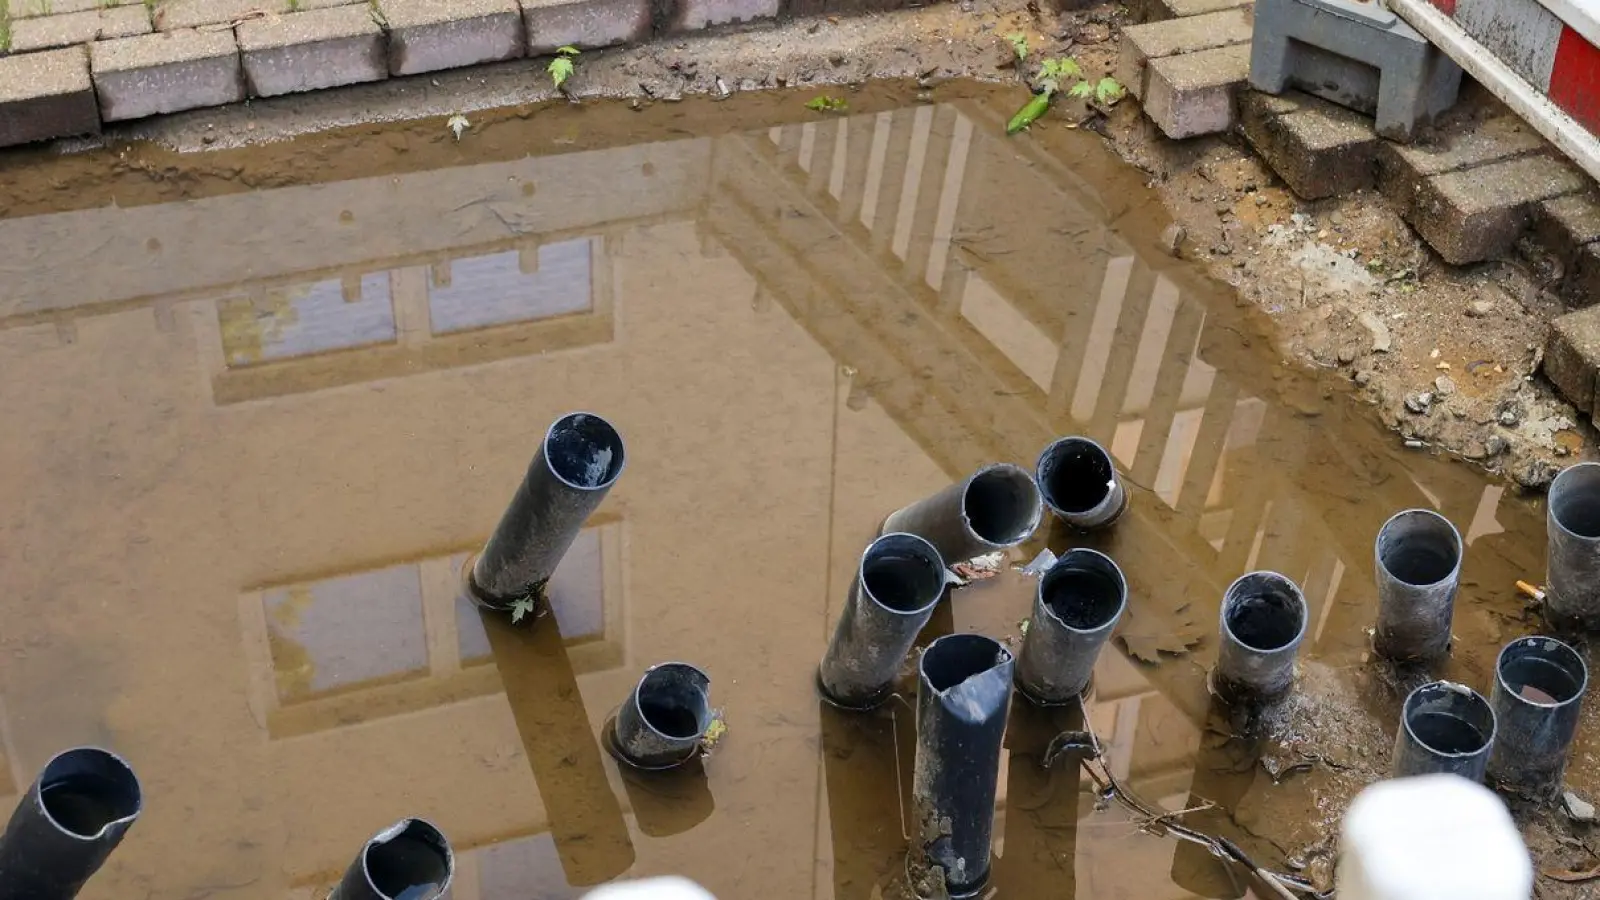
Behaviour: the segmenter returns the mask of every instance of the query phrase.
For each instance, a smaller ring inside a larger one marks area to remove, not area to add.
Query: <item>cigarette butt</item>
[[[1546,595],[1544,590],[1525,581],[1519,580],[1515,582],[1518,590],[1536,601],[1543,601]]]

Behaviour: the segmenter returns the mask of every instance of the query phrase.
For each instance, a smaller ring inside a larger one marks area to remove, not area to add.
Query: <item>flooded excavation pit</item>
[[[424,819],[448,839],[453,900],[570,896],[615,879],[681,873],[720,897],[906,898],[908,853],[958,892],[1184,900],[1190,844],[1149,832],[1152,819],[1182,823],[1327,888],[1339,813],[1363,786],[1388,777],[1406,684],[1370,652],[1380,612],[1376,539],[1396,510],[1431,510],[1460,529],[1454,642],[1430,674],[1490,695],[1500,649],[1536,630],[1512,583],[1543,577],[1547,509],[1466,466],[1407,450],[1345,392],[1342,373],[1285,370],[1268,331],[1223,288],[1160,249],[1161,202],[1094,132],[1044,120],[1028,134],[1004,136],[1020,88],[952,83],[931,90],[891,83],[845,92],[846,112],[817,113],[795,92],[630,107],[602,102],[477,112],[458,142],[441,120],[365,125],[260,146],[179,154],[149,145],[10,154],[0,173],[0,366],[0,509],[0,816],[32,810],[30,783],[64,749],[108,746],[140,773],[140,817],[84,867],[83,900],[228,894],[229,900],[323,900],[385,825]],[[1230,675],[1269,694],[1288,691],[1283,731],[1253,745],[1218,723],[1209,684]],[[1574,724],[1561,784],[1583,797],[1600,794],[1595,705],[1555,700]],[[1570,693],[1568,683],[1512,665],[1501,673],[1524,704]],[[69,833],[123,812],[45,792]],[[370,888],[392,898],[445,883],[404,867]],[[1554,825],[1528,824],[1539,866],[1567,867]],[[978,667],[940,668],[939,640],[981,649]],[[1137,803],[1099,803],[1105,772]]]

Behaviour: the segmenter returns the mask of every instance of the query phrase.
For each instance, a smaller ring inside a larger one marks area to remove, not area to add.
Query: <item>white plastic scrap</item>
[[[1050,549],[1045,548],[1030,562],[1018,569],[1022,574],[1035,577],[1043,575],[1057,560],[1056,556]]]

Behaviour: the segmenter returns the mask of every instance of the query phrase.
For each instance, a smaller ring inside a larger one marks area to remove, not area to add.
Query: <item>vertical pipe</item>
[[[1037,461],[1035,477],[1044,502],[1059,519],[1069,526],[1085,531],[1106,527],[1114,523],[1127,508],[1127,496],[1110,455],[1100,444],[1087,437],[1069,436],[1058,439],[1044,449]]]
[[[1547,559],[1548,575],[1546,609],[1551,622],[1561,627],[1589,631],[1600,630],[1600,463],[1580,463],[1563,470],[1549,487],[1547,519]]]
[[[1497,729],[1487,771],[1493,781],[1539,799],[1553,796],[1560,788],[1570,746],[1578,728],[1582,699],[1588,684],[1587,666],[1581,655],[1567,644],[1549,637],[1533,636],[1509,642],[1498,656],[1491,698]]]
[[[865,550],[831,641],[818,670],[818,685],[824,698],[838,707],[858,710],[871,708],[883,702],[891,693],[893,680],[918,634],[947,590],[944,560],[930,542],[913,534],[891,532],[876,539]]]
[[[1012,687],[1014,662],[1010,653],[998,642],[979,634],[957,634],[938,639],[925,650],[919,663],[917,742],[913,776],[913,847],[907,863],[913,887],[920,896],[973,897],[982,891],[988,880],[1000,757]]]
[[[327,900],[436,900],[447,895],[454,872],[454,856],[448,840],[437,828],[425,820],[412,818],[402,820],[383,830],[367,841]]]
[[[598,507],[625,467],[625,449],[620,435],[607,420],[590,413],[579,412],[565,415],[552,424],[502,518],[473,567],[469,581],[475,601],[488,608],[506,610],[518,599],[537,597],[591,513]]]
[[[1031,536],[1043,518],[1040,496],[1032,478],[1024,469],[1010,464],[993,464],[982,468],[967,478],[931,496],[892,513],[885,521],[882,532],[904,532],[920,536],[934,545],[946,562],[954,563],[1019,544]]]
[[[615,749],[623,761],[637,768],[648,769],[675,768],[695,757],[713,717],[709,696],[709,678],[698,668],[682,662],[668,662],[651,667],[636,685],[618,711],[615,724]]]
[[[1379,605],[1373,645],[1379,654],[1398,662],[1423,661],[1443,656],[1449,649],[1454,600],[1458,588],[1462,559],[1462,540],[1453,523],[1432,510],[1414,509],[1399,512],[1382,525],[1375,541],[1375,568]]]
[[[1113,559],[1094,550],[1080,548],[1063,553],[1038,581],[1030,622],[1016,667],[1017,687],[1026,699],[1041,705],[1058,705],[1074,702],[1087,688],[1099,653],[1127,606],[1127,580]]]
[[[1392,762],[1392,778],[1439,773],[1455,774],[1475,782],[1483,781],[1496,731],[1495,714],[1488,701],[1475,691],[1463,685],[1436,680],[1414,689],[1404,702]]]
[[[1305,599],[1299,587],[1284,575],[1268,571],[1247,573],[1234,581],[1225,592],[1220,615],[1221,637],[1218,661],[1212,677],[1212,689],[1224,703],[1272,702],[1288,694],[1293,684],[1295,657],[1306,632],[1309,617]]]
[[[63,751],[51,759],[18,804],[0,839],[0,900],[71,900],[101,867],[142,811],[142,794],[138,779],[125,761],[104,749],[82,747]]]

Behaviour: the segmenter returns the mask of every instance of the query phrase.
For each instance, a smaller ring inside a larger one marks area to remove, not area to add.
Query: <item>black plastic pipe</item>
[[[1490,779],[1502,786],[1536,798],[1550,798],[1559,792],[1571,744],[1577,730],[1589,676],[1584,658],[1569,645],[1553,638],[1533,635],[1507,643],[1498,656],[1491,701],[1497,728],[1488,768]]]
[[[864,551],[834,633],[818,671],[819,689],[825,700],[843,709],[861,710],[876,707],[890,695],[895,677],[908,651],[947,590],[945,562],[933,544],[918,535],[895,532],[878,537]]]
[[[1381,655],[1398,662],[1427,661],[1444,655],[1449,649],[1454,602],[1460,579],[1463,545],[1458,531],[1450,521],[1432,510],[1415,509],[1398,512],[1382,526],[1375,541],[1375,568],[1379,604],[1373,647]]]
[[[1001,751],[1012,689],[1014,660],[1000,642],[979,634],[947,635],[927,647],[920,660],[917,712],[917,741],[913,777],[912,851],[907,861],[913,889],[921,896],[972,897],[983,891],[991,869],[991,844]]]
[[[1301,589],[1289,578],[1275,572],[1263,571],[1244,574],[1226,589],[1220,613],[1221,636],[1218,661],[1212,677],[1212,690],[1225,703],[1270,703],[1286,696],[1293,686],[1295,656],[1308,628],[1309,612]]]
[[[709,697],[710,677],[694,666],[680,662],[669,662],[656,665],[647,670],[618,710],[615,721],[615,750],[620,759],[636,769],[675,769],[699,755],[702,741],[714,717]]]
[[[1392,773],[1395,778],[1429,774],[1455,774],[1476,782],[1483,782],[1496,732],[1495,714],[1489,702],[1475,691],[1463,685],[1436,680],[1415,688],[1404,702],[1392,763]]]
[[[543,588],[581,529],[623,471],[626,455],[621,435],[604,419],[591,413],[579,412],[565,415],[552,424],[502,518],[473,567],[470,578],[473,598],[485,607],[506,611],[517,601],[528,597],[542,603]]]
[[[1036,464],[1035,479],[1044,502],[1061,521],[1074,528],[1087,531],[1110,526],[1121,517],[1127,506],[1127,494],[1116,471],[1112,457],[1100,444],[1086,437],[1070,436],[1053,441],[1041,454]]]
[[[142,811],[142,789],[131,767],[117,755],[99,748],[83,747],[63,751],[51,759],[18,804],[0,839],[0,900],[71,900],[101,867]]]
[[[952,564],[1021,544],[1037,530],[1043,515],[1039,493],[1032,477],[1020,467],[1009,464],[993,464],[982,468],[964,480],[891,514],[881,529],[882,533],[901,532],[918,535],[933,544],[946,562]]]
[[[447,895],[454,873],[454,854],[447,839],[434,825],[422,819],[408,818],[394,824],[370,838],[348,868],[328,900],[436,900]]]
[[[1064,553],[1040,578],[1036,587],[1033,609],[1016,668],[1017,688],[1029,701],[1042,705],[1073,704],[1089,685],[1097,657],[1127,606],[1127,582],[1121,570],[1111,558],[1092,549],[1078,548]]]
[[[1557,627],[1600,632],[1600,463],[1580,463],[1565,469],[1553,480],[1548,493],[1547,529],[1547,562],[1548,574],[1545,605],[1548,618]]]

